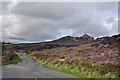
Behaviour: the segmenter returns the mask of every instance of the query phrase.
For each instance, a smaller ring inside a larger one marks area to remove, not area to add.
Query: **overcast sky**
[[[3,23],[2,21],[3,31],[3,41],[7,41],[14,43],[36,42],[53,40],[61,37],[64,36],[70,35],[71,36],[81,36],[84,34],[88,34],[94,37],[110,36],[118,33],[118,3],[116,2],[70,2],[24,2],[4,2],[2,5],[2,17],[0,15],[0,19],[3,17]]]

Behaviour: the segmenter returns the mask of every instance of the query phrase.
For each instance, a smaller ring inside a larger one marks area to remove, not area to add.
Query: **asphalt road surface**
[[[74,77],[70,75],[69,75],[59,72],[52,70],[40,65],[30,58],[26,56],[23,54],[18,54],[22,60],[22,62],[20,62],[17,64],[12,64],[4,66],[2,70],[2,77],[5,78],[76,78]]]

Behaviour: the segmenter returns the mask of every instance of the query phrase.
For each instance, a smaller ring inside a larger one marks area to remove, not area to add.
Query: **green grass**
[[[31,56],[28,57],[30,57],[36,61],[38,63],[42,65],[51,69],[59,71],[65,73],[75,76],[81,78],[116,78],[116,76],[114,74],[110,73],[110,72],[103,75],[100,74],[96,71],[86,71],[84,66],[83,68],[82,66],[81,70],[76,67],[75,68],[69,65],[69,66],[62,65],[58,64],[53,64],[48,62],[50,61],[46,60],[41,60]]]
[[[77,68],[72,68],[71,66],[67,67],[63,66],[65,65],[61,65],[55,64],[57,65],[50,64],[46,64],[46,62],[41,61],[37,61],[38,63],[50,68],[61,72],[70,74],[74,76],[76,76],[82,78],[115,78],[115,75],[114,75],[110,73],[104,74],[106,75],[101,75],[97,72],[93,71],[93,72],[84,71],[85,69],[86,68],[82,67],[82,70],[80,70]]]
[[[10,60],[4,61],[2,62],[2,66],[4,66],[10,64],[16,64],[21,61],[22,61],[19,57],[18,58],[14,60]]]

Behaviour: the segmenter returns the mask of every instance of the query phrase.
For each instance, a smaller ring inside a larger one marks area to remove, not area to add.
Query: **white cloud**
[[[112,30],[112,27],[114,23],[108,23],[105,21],[104,23],[103,21],[103,26],[108,30]]]
[[[8,11],[11,12],[18,3],[17,0],[12,0],[11,3],[6,7],[8,7]]]
[[[112,17],[108,18],[105,22],[104,20],[103,25],[107,30],[112,31],[112,34],[114,34],[118,33],[118,18]]]

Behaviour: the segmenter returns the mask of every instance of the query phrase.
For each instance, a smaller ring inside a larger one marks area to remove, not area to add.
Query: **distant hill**
[[[77,37],[67,36],[60,38],[56,40],[50,41],[51,42],[70,42],[83,41],[90,41],[94,40],[94,38],[86,34],[85,34],[81,37]]]
[[[50,49],[60,47],[67,47],[78,46],[84,44],[95,43],[90,46],[97,47],[104,45],[112,48],[113,47],[120,46],[119,44],[120,38],[120,33],[119,35],[115,35],[111,37],[103,37],[95,39],[92,37],[86,34],[84,35],[81,37],[75,37],[69,36],[63,37],[59,39],[47,42],[35,43],[29,43],[17,44],[13,44],[7,45],[7,49],[8,51],[11,50],[9,51],[14,50],[18,50],[29,51],[27,50],[32,51],[40,51],[46,49]]]

